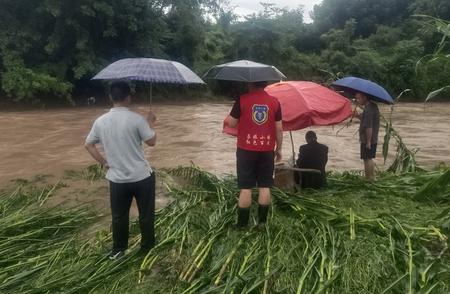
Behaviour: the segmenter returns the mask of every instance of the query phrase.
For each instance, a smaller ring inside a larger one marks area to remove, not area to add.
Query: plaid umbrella
[[[173,61],[161,59],[147,58],[128,58],[124,59],[121,59],[109,65],[92,78],[94,80],[108,80],[123,79],[150,82],[149,97],[150,105],[152,101],[152,83],[192,84],[204,84],[203,80],[187,67],[180,63]]]
[[[145,81],[153,83],[163,83],[186,84],[204,84],[201,78],[188,68],[182,64],[177,62],[162,59],[144,58],[125,58],[117,61],[109,65],[91,79],[98,80],[127,79],[132,80]]]

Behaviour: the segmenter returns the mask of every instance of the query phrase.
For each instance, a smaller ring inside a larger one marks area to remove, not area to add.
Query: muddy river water
[[[82,168],[95,163],[83,147],[85,138],[95,118],[108,111],[108,107],[93,107],[44,110],[18,111],[0,111],[0,182],[19,177],[24,178],[39,174],[61,175],[65,170]],[[235,138],[221,133],[223,119],[231,108],[231,103],[192,103],[190,104],[154,104],[152,108],[157,117],[157,145],[153,148],[145,147],[145,152],[152,166],[158,168],[188,165],[192,162],[201,167],[216,174],[235,173]],[[427,104],[399,103],[395,108],[392,116],[394,128],[398,131],[409,148],[418,148],[417,158],[419,165],[430,167],[442,162],[450,166],[450,103],[431,103]],[[312,129],[318,133],[318,141],[329,146],[329,157],[328,170],[362,170],[362,164],[359,158],[359,146],[357,134],[358,124],[354,123],[349,126],[339,125],[332,127],[317,127],[292,132],[295,150],[304,142],[304,135],[307,130]],[[289,133],[284,134],[283,156],[286,162],[292,155]],[[385,169],[388,163],[384,166],[381,154],[381,148],[378,148],[376,163],[379,169]],[[132,109],[143,114],[147,111],[148,105],[135,105]],[[382,105],[379,110],[385,115],[389,115],[389,107]],[[391,143],[390,161],[395,151],[395,144]],[[384,130],[380,130],[380,144],[383,140]]]

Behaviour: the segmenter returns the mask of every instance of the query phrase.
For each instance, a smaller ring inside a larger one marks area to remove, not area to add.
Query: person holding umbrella
[[[270,188],[273,184],[274,160],[281,161],[281,155],[283,136],[281,107],[277,99],[263,91],[268,82],[249,82],[249,92],[236,100],[230,113],[225,120],[225,125],[233,128],[237,127],[237,149],[236,153],[237,161],[237,169],[238,187],[240,190],[238,208],[238,214],[237,227],[244,227],[248,225],[252,198],[252,188],[257,187],[259,191],[258,202],[258,224],[265,224],[271,200]]]
[[[238,205],[238,214],[237,227],[244,227],[248,225],[252,196],[252,188],[257,187],[259,191],[258,202],[258,224],[265,224],[271,200],[270,188],[273,184],[274,160],[281,161],[283,134],[281,107],[277,99],[263,90],[267,85],[267,81],[279,81],[286,78],[276,67],[247,60],[239,60],[214,66],[207,71],[204,77],[210,79],[243,82],[247,83],[249,92],[236,99],[231,111],[224,121],[224,133],[226,129],[237,130],[237,152],[236,150],[238,187],[240,191]]]
[[[359,130],[360,152],[360,157],[364,163],[365,179],[371,182],[375,180],[375,164],[373,160],[376,156],[377,145],[378,141],[378,135],[380,123],[380,113],[377,104],[370,100],[367,95],[361,92],[356,92],[355,95],[356,102],[364,109],[362,113],[357,113],[356,110],[354,116],[360,120]]]
[[[380,113],[376,102],[388,104],[394,104],[394,100],[390,94],[383,87],[376,83],[369,80],[351,76],[349,76],[335,81],[331,84],[336,88],[348,92],[354,96],[359,106],[364,107],[364,111],[360,114],[355,111],[353,117],[360,119],[359,133],[359,137],[361,154],[361,158],[364,162],[365,178],[369,181],[375,181],[375,165],[373,159],[374,157],[375,159],[378,140],[378,134],[380,123]]]
[[[136,200],[139,213],[139,222],[141,233],[141,250],[144,254],[153,247],[155,243],[154,225],[155,203],[155,174],[146,159],[141,147],[142,141],[150,146],[154,146],[156,142],[156,134],[153,128],[156,118],[150,110],[146,119],[140,115],[129,110],[128,108],[131,102],[130,89],[129,85],[123,81],[116,81],[110,85],[110,97],[113,103],[113,108],[107,113],[96,119],[90,132],[86,139],[85,147],[91,156],[107,169],[106,177],[110,183],[110,195],[112,218],[112,228],[113,246],[109,258],[116,259],[123,256],[128,246],[129,222],[129,212],[133,196]],[[97,148],[97,143],[102,145],[106,159]]]

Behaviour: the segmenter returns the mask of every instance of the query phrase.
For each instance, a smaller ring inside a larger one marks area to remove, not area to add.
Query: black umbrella
[[[233,81],[248,82],[271,81],[279,81],[285,79],[287,77],[274,66],[258,63],[252,61],[244,60],[239,60],[233,62],[217,65],[210,68],[205,74],[202,78],[208,79],[212,79]]]

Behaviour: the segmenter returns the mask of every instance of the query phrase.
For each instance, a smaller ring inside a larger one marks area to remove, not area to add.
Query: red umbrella
[[[316,83],[305,81],[288,81],[273,84],[266,87],[265,91],[279,100],[281,107],[283,119],[283,131],[290,131],[302,129],[311,126],[321,126],[337,124],[352,116],[352,110],[350,100],[332,90]],[[224,127],[223,132],[232,135],[237,135],[237,129]]]

